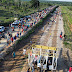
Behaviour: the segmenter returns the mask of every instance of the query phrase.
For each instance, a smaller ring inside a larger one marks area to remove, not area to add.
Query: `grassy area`
[[[19,18],[23,16],[25,16],[38,11],[38,9],[41,10],[49,7],[48,6],[47,4],[41,4],[40,2],[40,6],[37,8],[33,8],[29,7],[31,6],[30,2],[21,2],[23,3],[22,7],[18,8],[16,7],[18,6],[11,5],[9,6],[5,5],[1,5],[0,8],[0,26],[1,24],[5,26],[6,26],[10,24],[12,22],[13,22],[15,17]],[[6,6],[6,7],[5,8],[5,6]]]
[[[72,44],[71,44],[67,42],[72,42],[72,30],[71,32],[72,26],[71,28],[72,24],[72,7],[71,9],[72,6],[61,6],[62,13],[64,24],[64,28],[66,36],[64,43],[66,47],[72,49]]]

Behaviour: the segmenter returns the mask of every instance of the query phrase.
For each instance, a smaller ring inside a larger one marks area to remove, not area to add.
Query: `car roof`
[[[0,26],[0,28],[4,27],[5,26]]]

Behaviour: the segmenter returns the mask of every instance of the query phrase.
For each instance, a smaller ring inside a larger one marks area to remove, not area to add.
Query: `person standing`
[[[0,37],[0,45],[1,43],[1,35]]]
[[[60,40],[62,40],[62,35],[60,33]]]
[[[68,72],[72,72],[72,66],[70,67]]]
[[[15,42],[16,38],[15,35],[13,39],[14,39]]]
[[[34,64],[32,64],[32,72],[34,72],[35,71],[34,66]]]
[[[61,34],[62,36],[62,32],[61,30]]]
[[[51,38],[51,34],[50,32],[50,36]]]
[[[23,27],[24,30],[24,24],[22,25]]]
[[[28,68],[27,72],[30,72],[30,68]]]
[[[11,27],[10,23],[9,25],[9,29]]]
[[[16,36],[15,34],[15,38],[16,40]]]
[[[11,41],[13,44],[13,37],[11,37]]]
[[[12,53],[13,58],[15,58],[15,52]]]
[[[43,30],[44,32],[44,28],[43,26]]]
[[[26,49],[23,49],[23,54],[25,57],[26,51]]]
[[[21,35],[21,30],[20,32],[20,37]]]
[[[17,31],[17,37],[19,37],[19,33]]]
[[[7,38],[7,47],[9,43],[9,42]]]
[[[29,42],[32,44],[32,41]]]
[[[22,29],[22,34],[23,32],[23,27]]]

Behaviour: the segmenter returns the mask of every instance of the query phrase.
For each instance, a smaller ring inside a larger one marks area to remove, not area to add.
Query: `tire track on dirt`
[[[57,17],[56,26],[54,32],[53,38],[52,41],[52,47],[56,47],[57,45],[57,32],[58,26],[59,16]]]
[[[46,29],[41,39],[40,40],[40,44],[46,46],[47,46],[47,43],[50,36],[51,30],[53,28],[53,24],[55,24],[51,22]],[[50,24],[50,28],[49,26]]]

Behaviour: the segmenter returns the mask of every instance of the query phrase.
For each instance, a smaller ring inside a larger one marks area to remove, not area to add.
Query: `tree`
[[[31,0],[32,7],[36,7],[35,8],[39,7],[40,2],[37,0]]]

